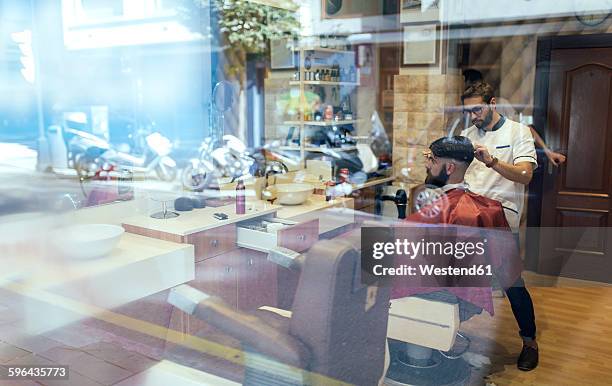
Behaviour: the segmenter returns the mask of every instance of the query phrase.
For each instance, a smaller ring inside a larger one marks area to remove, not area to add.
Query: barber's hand
[[[484,145],[475,144],[475,148],[474,155],[477,160],[485,164],[489,164],[493,162],[493,158],[490,154],[487,148],[488,147],[482,146]]]
[[[566,161],[566,156],[560,153],[555,152],[551,150],[548,149],[544,151],[546,155],[549,160],[554,166],[558,166],[562,164]]]

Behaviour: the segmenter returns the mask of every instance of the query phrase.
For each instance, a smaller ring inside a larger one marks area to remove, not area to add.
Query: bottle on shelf
[[[340,184],[345,183],[349,183],[349,169],[347,168],[341,168],[339,174],[339,180]]]
[[[345,115],[348,111],[349,113],[349,110],[347,98],[344,98],[341,104],[341,109]]]
[[[333,110],[333,106],[331,105],[327,105],[325,108],[324,114],[324,118],[326,121],[330,121],[333,120],[334,115]]]
[[[330,201],[333,200],[333,194],[335,183],[335,182],[330,180],[325,183],[325,197],[326,201]]]

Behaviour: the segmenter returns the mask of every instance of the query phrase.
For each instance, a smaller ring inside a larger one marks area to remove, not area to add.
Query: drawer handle
[[[304,241],[306,240],[306,236],[302,234],[298,234],[300,235],[297,235],[297,239],[300,241]]]
[[[219,243],[217,239],[214,239],[210,241],[210,245],[213,247],[217,247]]]
[[[225,271],[228,273],[230,273],[232,269],[230,266],[226,266],[228,267],[225,267]]]
[[[252,258],[248,260],[248,265],[251,265],[251,267],[254,263],[254,261]]]

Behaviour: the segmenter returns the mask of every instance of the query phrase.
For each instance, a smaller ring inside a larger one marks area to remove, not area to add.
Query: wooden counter
[[[247,199],[246,206],[246,213],[242,215],[235,214],[235,204],[218,207],[207,207],[186,212],[179,212],[179,217],[168,219],[155,219],[145,215],[134,216],[124,220],[123,225],[147,229],[160,232],[181,236],[185,236],[226,225],[268,214],[272,214],[282,208],[280,205],[272,205],[265,201]],[[215,213],[223,213],[229,216],[227,220],[219,220],[212,216]]]

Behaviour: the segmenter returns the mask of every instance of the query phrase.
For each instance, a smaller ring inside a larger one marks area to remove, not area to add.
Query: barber
[[[477,161],[472,163],[467,170],[465,179],[471,191],[499,201],[502,205],[508,222],[518,242],[518,228],[523,207],[525,186],[531,181],[537,162],[534,139],[528,127],[504,117],[496,111],[496,101],[492,87],[483,81],[467,87],[461,98],[464,110],[473,125],[462,131],[461,135],[470,139],[474,145],[474,154]],[[536,332],[535,315],[532,300],[520,277],[516,284],[506,291],[514,315],[520,329],[519,333],[523,341],[523,347],[516,364],[520,370],[527,371],[535,369],[538,364],[538,348],[536,340]]]
[[[556,152],[549,148],[543,139],[538,133],[535,126],[533,124],[529,124],[528,126],[534,139],[536,147],[540,147],[549,161],[555,166],[559,166],[566,161],[566,155]],[[507,100],[498,96],[496,99],[496,111],[505,117],[514,120],[518,119],[519,115],[510,102]],[[480,71],[473,69],[467,69],[463,71],[465,88],[484,81],[482,74]]]

